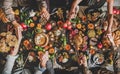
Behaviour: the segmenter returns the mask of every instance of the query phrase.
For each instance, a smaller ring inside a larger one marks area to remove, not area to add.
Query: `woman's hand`
[[[68,20],[70,20],[76,17],[74,16],[76,15],[74,11],[71,11],[68,15]]]
[[[13,21],[12,23],[14,26],[16,35],[19,40],[21,38],[18,38],[22,36],[19,36],[23,30],[20,24],[18,23],[16,22],[18,21]]]
[[[46,68],[46,64],[49,59],[49,54],[47,50],[44,55],[43,54],[42,58],[39,58],[40,62],[40,65],[42,68]]]
[[[83,67],[87,67],[87,59],[85,55],[81,56],[83,57],[79,57],[78,62],[79,64],[85,66]]]
[[[77,5],[76,8],[72,8],[69,13],[68,16],[68,20],[70,20],[76,17],[79,10],[79,7]]]
[[[18,43],[15,47],[11,49],[10,55],[14,55],[13,56],[17,55],[18,51],[19,51],[19,47],[22,39],[22,31],[23,31],[21,26],[15,21],[14,20],[13,24],[15,27],[15,29],[16,35],[18,39]]]

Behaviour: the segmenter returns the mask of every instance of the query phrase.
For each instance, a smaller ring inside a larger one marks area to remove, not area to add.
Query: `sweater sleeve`
[[[15,18],[12,7],[13,1],[14,0],[4,0],[3,2],[3,6],[2,7],[6,15],[6,16],[10,22],[14,21],[15,19]]]
[[[36,0],[38,5],[39,10],[41,10],[44,6],[47,10],[47,5],[46,0]]]
[[[18,56],[19,55],[16,56],[8,55],[6,59],[7,59],[7,62],[6,63],[2,74],[11,74],[13,66],[14,66],[14,63],[16,59]]]

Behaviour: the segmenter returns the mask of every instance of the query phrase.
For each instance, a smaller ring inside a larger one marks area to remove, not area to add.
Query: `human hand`
[[[43,54],[42,58],[39,58],[40,62],[40,66],[44,68],[46,67],[46,64],[49,59],[49,54],[47,50],[44,55]]]
[[[78,5],[76,8],[72,8],[69,13],[68,16],[68,20],[70,20],[76,17],[79,10],[79,9]]]
[[[21,33],[23,30],[19,23],[16,22],[18,21],[13,21],[12,23],[14,26],[16,35],[19,41],[20,40],[22,39],[18,38],[23,36],[18,36],[23,34]]]
[[[81,55],[83,56],[79,57],[78,62],[79,64],[85,66],[83,67],[87,67],[87,59],[85,55]]]
[[[15,54],[16,56],[19,50],[19,46],[21,42],[22,38],[22,27],[16,22],[14,22],[15,26],[14,24],[15,27],[16,35],[18,39],[18,43],[15,47],[11,49],[10,54],[11,55],[15,56]]]
[[[49,12],[47,10],[45,7],[43,7],[40,13],[41,18],[46,18],[44,19],[49,20],[50,16]]]
[[[70,20],[76,17],[74,16],[76,15],[75,12],[73,12],[71,11],[68,15],[68,20]]]

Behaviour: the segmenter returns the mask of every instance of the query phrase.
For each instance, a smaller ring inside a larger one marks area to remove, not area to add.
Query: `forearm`
[[[107,6],[108,12],[109,14],[113,14],[113,8],[114,0],[107,0],[107,4],[108,2]]]
[[[46,67],[42,67],[41,63],[39,63],[38,68],[35,69],[35,73],[33,74],[43,74],[43,73],[46,69]]]
[[[72,4],[71,9],[70,11],[74,10],[77,6],[82,0],[74,0]]]
[[[13,0],[4,0],[3,3],[3,7],[2,7],[6,15],[7,19],[11,22],[15,20],[14,13],[12,8]]]
[[[38,68],[35,72],[35,74],[41,74],[45,72],[45,70],[48,70],[49,74],[54,74],[54,72],[53,65],[51,60],[48,60],[45,66],[43,65],[41,64],[43,63],[40,63]]]
[[[39,10],[42,10],[42,8],[46,8],[47,10],[47,5],[46,0],[37,0]]]
[[[113,6],[114,0],[107,0],[108,5],[107,3],[108,15],[108,30],[110,30],[110,32],[112,27],[113,21]]]
[[[14,66],[14,63],[16,59],[18,56],[16,56],[8,55],[6,59],[7,59],[7,62],[6,63],[2,74],[11,74],[13,66]]]

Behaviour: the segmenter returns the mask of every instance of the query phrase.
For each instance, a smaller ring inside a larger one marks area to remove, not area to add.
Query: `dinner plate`
[[[64,67],[66,67],[70,66],[71,60],[70,61],[70,56],[69,52],[68,52],[64,50],[60,50],[62,51],[58,51],[56,56],[56,60],[58,64]],[[62,55],[62,60],[60,62],[61,57]]]

